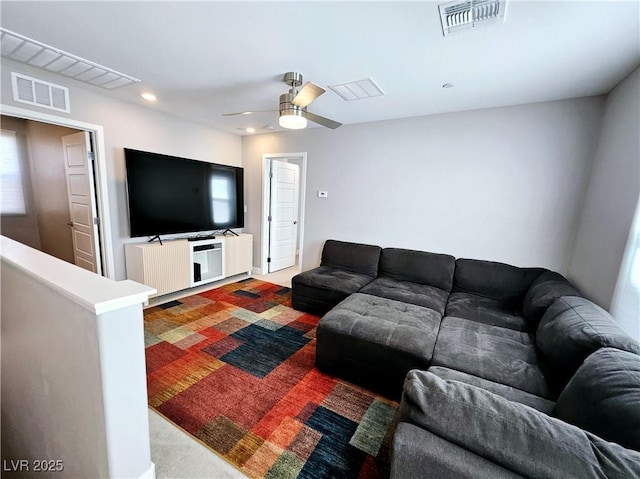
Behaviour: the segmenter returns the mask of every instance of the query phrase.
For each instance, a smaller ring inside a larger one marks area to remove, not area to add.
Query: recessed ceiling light
[[[442,85],[442,88],[452,88],[455,86],[451,83],[446,83]]]
[[[249,133],[253,133],[255,132],[255,128],[249,127],[244,130]]]
[[[157,98],[154,94],[147,92],[145,92],[140,95],[142,98],[148,101],[156,101],[157,99]]]

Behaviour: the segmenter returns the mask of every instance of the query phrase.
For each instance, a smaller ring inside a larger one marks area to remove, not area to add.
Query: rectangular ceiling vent
[[[13,97],[15,101],[63,112],[70,113],[69,96],[68,88],[51,83],[14,72],[12,72]]]
[[[465,1],[454,1],[439,5],[442,28],[444,36],[445,36],[465,30],[498,23],[503,23],[505,19],[506,5],[506,0],[469,0]]]
[[[381,96],[385,94],[383,90],[380,88],[372,78],[367,78],[362,80],[349,82],[341,84],[338,84],[328,87],[345,100],[349,101]]]
[[[70,78],[107,89],[112,89],[141,81],[138,79],[50,46],[0,27],[0,40],[2,56],[10,59],[66,76]]]

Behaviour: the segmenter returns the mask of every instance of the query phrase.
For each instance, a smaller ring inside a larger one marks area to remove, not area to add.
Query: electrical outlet
[[[319,189],[318,193],[318,197],[321,198],[327,198],[328,196],[328,191],[320,191]]]

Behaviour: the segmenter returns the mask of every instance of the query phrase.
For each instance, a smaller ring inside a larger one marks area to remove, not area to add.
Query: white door
[[[98,218],[96,210],[92,159],[91,144],[88,132],[79,132],[62,137],[69,206],[72,233],[75,264],[90,271],[101,274],[101,266],[100,255],[97,247],[98,241]]]
[[[271,185],[269,225],[270,232],[269,239],[269,250],[268,271],[273,272],[295,265],[298,228],[299,170],[298,165],[276,160],[271,160]]]

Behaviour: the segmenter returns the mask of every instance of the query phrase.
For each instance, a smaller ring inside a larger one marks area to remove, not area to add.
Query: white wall
[[[578,229],[569,275],[588,297],[605,308],[609,308],[640,192],[640,67],[614,88],[607,98],[602,131]]]
[[[102,125],[104,130],[108,168],[108,191],[115,263],[115,279],[125,278],[124,242],[130,241],[125,189],[124,147],[237,166],[241,166],[241,138],[237,136],[159,112],[145,106],[119,101],[105,96],[72,80],[2,58],[1,85],[1,99],[3,104],[40,111],[83,122]],[[71,114],[57,113],[13,101],[11,89],[11,71],[17,71],[38,78],[69,87],[70,95]]]
[[[102,404],[98,342],[95,323],[89,321],[90,314],[87,310],[63,297],[52,293],[48,288],[3,262],[2,267],[2,435],[3,459],[36,459],[35,454],[44,454],[43,458],[59,459],[64,461],[70,475],[89,477],[89,471],[96,477],[108,477],[104,412]],[[74,441],[78,444],[74,452],[70,446]]]
[[[145,373],[142,304],[154,290],[130,281],[114,282],[1,236],[2,274],[1,281],[2,439],[3,477],[25,477],[25,474],[9,474],[6,468],[9,461],[28,460],[32,470],[35,460],[63,460],[64,472],[44,473],[43,477],[78,478],[152,478]]]
[[[323,242],[329,238],[446,253],[457,256],[500,261],[522,266],[543,266],[565,273],[568,268],[572,245],[600,129],[604,100],[601,96],[588,98],[430,116],[347,126],[334,130],[320,128],[244,137],[242,147],[248,192],[247,230],[254,234],[254,265],[260,265],[262,153],[308,152],[305,243],[303,270],[318,265]],[[329,190],[328,199],[317,199],[317,190]]]

